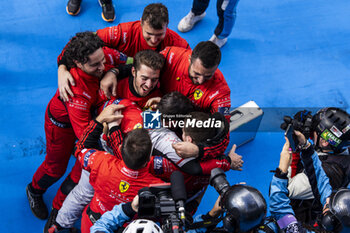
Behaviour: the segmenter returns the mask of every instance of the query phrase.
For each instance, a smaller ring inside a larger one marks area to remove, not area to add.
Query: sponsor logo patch
[[[193,95],[195,100],[199,100],[203,95],[203,92],[199,89],[197,89],[195,90]]]
[[[137,123],[133,128],[133,129],[142,128],[142,124],[141,123]]]
[[[93,150],[89,150],[84,156],[84,167],[87,167],[88,165],[89,157],[95,152],[97,151],[95,150],[91,149]]]
[[[219,112],[225,116],[230,114],[230,110],[229,112],[230,108],[228,107],[218,107],[218,112]]]
[[[343,141],[341,140],[334,135],[328,130],[327,129],[322,132],[321,137],[332,145],[336,147]]]
[[[159,175],[164,173],[162,163],[162,157],[160,156],[155,156],[154,159],[154,170],[155,174]]]
[[[127,182],[122,180],[119,185],[119,191],[122,193],[126,192],[129,188],[130,186],[131,185]]]
[[[344,133],[346,133],[350,128],[350,124],[346,126],[342,131]]]
[[[219,93],[218,89],[214,94],[210,95],[209,98],[210,100],[214,97],[219,94]]]
[[[342,133],[337,127],[333,126],[332,126],[330,130],[333,134],[339,138],[340,136],[341,138]]]

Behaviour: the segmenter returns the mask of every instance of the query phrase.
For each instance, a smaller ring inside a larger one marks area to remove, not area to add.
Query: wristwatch
[[[311,144],[307,139],[304,145],[299,144],[298,146],[299,150],[304,150],[308,149]]]

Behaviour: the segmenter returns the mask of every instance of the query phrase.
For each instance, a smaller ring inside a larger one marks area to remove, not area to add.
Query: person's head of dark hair
[[[170,92],[163,96],[157,106],[157,108],[162,114],[173,115],[179,114],[184,115],[194,111],[194,108],[191,102],[187,97],[182,94],[178,92]]]
[[[70,41],[65,49],[64,55],[67,61],[67,65],[70,67],[74,67],[76,66],[75,62],[77,62],[83,64],[87,63],[89,60],[89,56],[94,53],[98,49],[103,47],[104,43],[103,42],[94,32],[87,31],[85,32],[81,32],[76,34]]]
[[[153,3],[148,5],[144,8],[144,9],[141,20],[141,23],[146,22],[154,29],[159,30],[163,29],[164,25],[168,26],[169,21],[168,10],[166,6],[161,3]]]
[[[200,59],[202,65],[206,68],[211,68],[220,64],[221,58],[221,52],[219,47],[214,43],[210,41],[202,41],[193,49],[191,57],[191,63],[193,63],[196,59]]]
[[[208,114],[203,112],[191,112],[188,117],[185,118],[185,121],[183,130],[185,135],[191,137],[193,143],[200,143],[205,142],[205,141],[214,137],[216,133],[216,127],[215,129],[213,122],[216,120]]]
[[[137,128],[128,133],[126,137],[123,142],[121,150],[122,158],[126,166],[131,169],[136,170],[142,168],[150,160],[150,156],[152,148],[152,143],[149,135],[147,130],[142,128]]]
[[[134,58],[133,65],[136,71],[137,71],[140,69],[141,65],[145,65],[145,66],[149,67],[154,70],[160,70],[162,69],[165,62],[165,57],[160,54],[152,50],[144,50],[137,53],[136,54]]]

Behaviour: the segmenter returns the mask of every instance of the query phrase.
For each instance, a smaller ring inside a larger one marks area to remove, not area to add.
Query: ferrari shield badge
[[[127,191],[130,186],[131,185],[127,182],[122,180],[119,185],[119,189],[121,193],[123,193]]]
[[[203,93],[200,89],[196,89],[194,92],[194,99],[197,100],[201,98],[203,94]]]

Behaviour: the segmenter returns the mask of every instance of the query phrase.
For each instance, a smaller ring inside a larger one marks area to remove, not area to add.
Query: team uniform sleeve
[[[171,47],[167,47],[161,51],[160,50],[160,54],[164,56],[166,60],[167,58],[167,56],[171,49]]]
[[[75,93],[74,97],[71,97],[66,105],[70,121],[72,125],[74,131],[77,138],[80,138],[84,130],[88,125],[92,117],[91,116],[90,107],[91,109],[91,103],[82,95],[78,93]]]
[[[102,40],[105,44],[105,45],[109,47],[115,48],[119,45],[121,38],[122,40],[121,33],[121,28],[120,23],[119,25],[97,30],[97,34]]]
[[[123,134],[119,126],[114,126],[116,127],[111,128],[109,135],[107,137],[107,146],[112,149],[114,156],[115,156],[120,159],[122,159],[122,157],[120,149],[120,145],[122,145],[123,141]]]
[[[103,49],[106,59],[106,63],[110,65],[115,66],[122,64],[126,64],[128,57],[123,53],[115,49],[114,49],[107,47],[103,47]]]
[[[68,69],[68,65],[65,57],[64,54],[67,47],[70,42],[70,40],[65,46],[57,58],[57,65],[59,66],[63,64],[63,65],[67,66]]]
[[[214,158],[219,155],[224,153],[229,143],[229,134],[230,133],[226,134],[222,141],[217,144],[212,145],[204,144],[200,144],[198,145],[199,149],[199,158]]]
[[[224,92],[224,93],[216,98],[215,98],[211,104],[210,112],[213,114],[213,113],[218,112],[222,114],[229,123],[230,121],[230,109],[231,105],[230,92],[229,90],[225,91]]]
[[[283,179],[279,178],[274,175],[271,182],[270,187],[270,195],[269,199],[270,209],[269,209],[272,216],[273,217],[277,220],[279,220],[286,216],[286,215],[290,215],[294,216],[294,212],[290,204],[290,200],[288,197],[288,191],[287,187],[288,183],[288,179]]]
[[[102,124],[99,123],[95,121],[91,121],[89,125],[86,128],[84,132],[77,143],[76,147],[75,152],[76,157],[78,158],[84,169],[91,172],[93,166],[99,166],[100,163],[103,159],[103,155],[105,152],[100,151],[96,149],[91,149],[93,148],[97,148],[99,144],[98,142],[99,138],[99,136],[102,132],[103,128]]]
[[[225,118],[222,114],[218,113],[214,113],[213,116],[214,118],[220,120],[223,124],[223,128],[222,126],[219,130],[218,128],[216,134],[209,142],[201,143],[197,144],[199,151],[198,158],[208,159],[209,158],[214,158],[218,156],[223,155],[229,143],[229,125]]]

